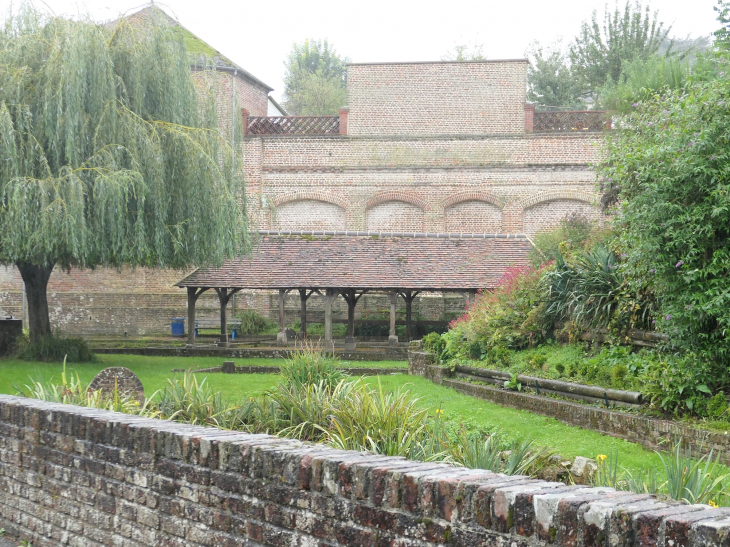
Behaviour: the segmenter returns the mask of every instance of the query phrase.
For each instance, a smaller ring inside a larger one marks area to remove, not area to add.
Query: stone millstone
[[[89,389],[95,391],[100,390],[106,395],[112,396],[114,392],[115,385],[120,394],[124,394],[130,396],[143,403],[145,399],[143,384],[140,380],[130,369],[123,367],[109,367],[99,372],[91,382]]]

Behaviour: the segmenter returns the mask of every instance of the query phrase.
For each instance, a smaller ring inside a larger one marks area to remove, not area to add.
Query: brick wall
[[[270,138],[260,137],[248,138],[244,144],[247,161],[247,189],[250,203],[260,203],[258,226],[277,227],[276,219],[285,218],[284,229],[308,229],[313,226],[312,217],[342,229],[355,230],[376,229],[470,232],[527,231],[532,234],[542,226],[549,228],[570,212],[580,210],[592,217],[600,216],[596,202],[596,175],[590,165],[600,159],[600,137],[584,135],[461,138],[444,139],[366,138]]]
[[[525,131],[525,62],[500,62],[351,65],[349,69],[349,113],[347,136],[321,137],[246,137],[241,146],[251,229],[425,231],[534,233],[553,226],[573,211],[600,220],[596,199],[596,174],[592,167],[601,158],[601,134],[534,134]],[[122,273],[101,269],[94,272],[72,273],[71,282],[57,271],[52,277],[51,312],[54,328],[62,332],[84,334],[140,334],[169,332],[169,317],[185,316],[186,302],[183,292],[171,286],[181,276],[160,272],[157,283],[153,272]],[[253,115],[266,115],[266,92],[241,78],[236,78],[237,101]],[[222,124],[231,120],[233,76],[225,71],[209,74],[220,94],[219,113]],[[20,280],[0,271],[0,306],[20,314]],[[217,300],[206,293],[199,304],[205,317],[217,315]],[[264,312],[278,309],[266,293],[254,300]]]
[[[0,400],[0,524],[11,536],[31,541],[35,547],[120,545],[124,547],[161,546],[373,546],[428,547],[446,544],[456,546],[526,546],[588,547],[608,545],[667,547],[721,546],[730,534],[730,511],[655,499],[649,496],[506,476],[489,472],[332,449],[269,436],[239,433],[1,395]]]
[[[446,135],[523,133],[525,125],[525,89],[527,60],[509,61],[357,64],[348,64],[348,135]]]
[[[577,215],[600,223],[603,217],[597,207],[591,204],[575,200],[565,199],[557,199],[555,200],[539,203],[531,207],[524,211],[524,219],[523,230],[526,235],[531,236],[540,231],[545,231],[558,226],[561,220],[572,215]]]

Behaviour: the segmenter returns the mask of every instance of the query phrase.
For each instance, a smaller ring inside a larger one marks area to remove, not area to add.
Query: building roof
[[[190,56],[192,65],[199,68],[209,67],[211,63],[216,70],[231,72],[268,92],[274,91],[272,88],[235,63],[187,29],[163,10],[155,5],[151,4],[127,17],[131,21],[152,21],[156,24],[168,25],[181,35],[187,51]]]
[[[264,289],[326,288],[384,290],[441,290],[452,291],[494,288],[509,266],[525,266],[531,244],[525,235],[505,234],[448,234],[312,231],[284,232],[261,231],[258,246],[250,256],[228,261],[220,268],[200,268],[176,284],[181,287]]]

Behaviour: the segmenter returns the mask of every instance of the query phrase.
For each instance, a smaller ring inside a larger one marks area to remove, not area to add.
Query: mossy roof
[[[159,24],[165,24],[173,27],[173,31],[180,34],[193,65],[207,65],[211,63],[219,70],[235,71],[241,78],[269,92],[273,89],[244,69],[183,26],[175,19],[155,5],[151,4],[129,16],[129,20],[151,20]]]

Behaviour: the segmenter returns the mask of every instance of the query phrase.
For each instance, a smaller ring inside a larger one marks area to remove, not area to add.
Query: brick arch
[[[569,200],[580,201],[591,205],[595,205],[597,200],[597,195],[590,192],[579,190],[550,190],[536,193],[523,198],[518,202],[524,210],[539,204],[557,200]]]
[[[306,200],[320,201],[336,205],[347,211],[351,203],[343,195],[334,192],[322,190],[301,190],[278,195],[274,198],[273,203],[276,207],[287,203]]]
[[[501,209],[504,207],[504,200],[490,191],[478,190],[472,190],[468,191],[463,191],[449,196],[440,202],[441,211],[459,203],[467,201],[480,201],[492,204]]]
[[[417,195],[413,193],[405,191],[387,191],[383,192],[380,192],[371,197],[365,204],[365,211],[375,206],[388,202],[397,201],[409,203],[423,210],[427,209],[427,203]]]

